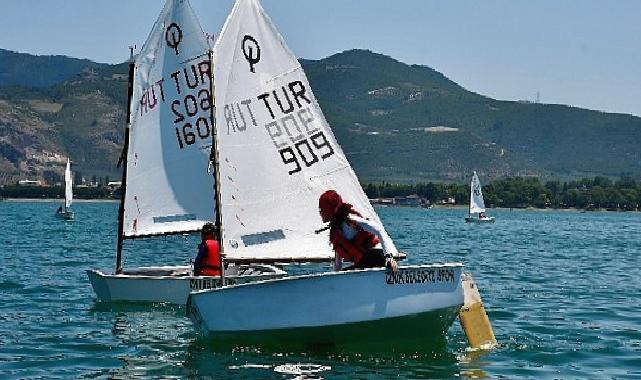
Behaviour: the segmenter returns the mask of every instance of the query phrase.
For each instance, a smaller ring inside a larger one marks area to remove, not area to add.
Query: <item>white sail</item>
[[[123,234],[127,237],[154,235],[199,230],[205,222],[214,220],[213,175],[206,173],[211,143],[211,98],[209,92],[210,66],[208,52],[209,44],[188,0],[168,0],[137,58],[131,111],[130,140],[127,158],[127,175]]]
[[[66,166],[65,175],[65,209],[69,209],[71,207],[73,200],[73,193],[72,189],[73,183],[70,162],[69,158],[68,158]]]
[[[485,212],[485,208],[483,196],[480,182],[476,172],[475,171],[471,183],[470,209],[469,213],[480,213]]]
[[[315,98],[302,68],[257,0],[237,0],[215,47],[215,78],[216,118],[219,143],[221,194],[221,211],[223,222],[223,244],[225,252],[230,258],[276,260],[330,259],[334,255],[329,243],[327,232],[315,234],[315,230],[323,225],[318,212],[318,198],[327,189],[334,189],[366,217],[377,223],[381,223],[358,182],[354,172],[337,142]]]

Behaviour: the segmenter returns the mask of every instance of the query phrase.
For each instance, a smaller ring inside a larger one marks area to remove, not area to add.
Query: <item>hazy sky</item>
[[[538,90],[542,102],[568,104],[593,109],[641,115],[641,0],[482,0],[264,0],[263,5],[296,55],[303,58],[318,59],[350,48],[364,48],[388,55],[406,63],[426,65],[434,68],[468,89],[495,98],[513,100],[523,99],[534,100]],[[4,29],[0,36],[0,48],[36,54],[60,54],[112,63],[123,61],[128,55],[127,45],[134,43],[141,47],[163,5],[164,0],[0,0],[0,25]],[[191,0],[205,31],[217,34],[233,4],[232,0]]]

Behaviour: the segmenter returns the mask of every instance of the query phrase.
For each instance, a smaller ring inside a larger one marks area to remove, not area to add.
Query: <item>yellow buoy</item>
[[[483,305],[479,291],[474,280],[470,274],[465,274],[462,283],[464,291],[464,304],[459,311],[459,318],[463,329],[467,337],[470,347],[475,348],[488,349],[494,347],[497,343],[496,339],[489,320]]]

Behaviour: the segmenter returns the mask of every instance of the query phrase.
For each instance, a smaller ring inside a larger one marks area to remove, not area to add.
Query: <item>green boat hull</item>
[[[265,351],[274,351],[278,352],[289,351],[321,352],[404,352],[408,353],[427,352],[444,348],[446,344],[446,334],[457,315],[459,307],[451,307],[428,312],[395,318],[328,326],[242,332],[218,332],[210,334],[207,338],[207,347],[224,350],[237,347],[248,347]]]

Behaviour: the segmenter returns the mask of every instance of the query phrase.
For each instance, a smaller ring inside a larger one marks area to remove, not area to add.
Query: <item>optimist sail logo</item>
[[[244,56],[250,66],[250,72],[255,73],[254,67],[260,60],[261,55],[261,51],[260,47],[258,43],[254,37],[250,35],[245,35],[242,42],[241,47]]]
[[[179,55],[178,47],[182,40],[183,34],[181,28],[175,23],[171,23],[166,30],[165,37],[167,45],[175,51],[176,55]]]

